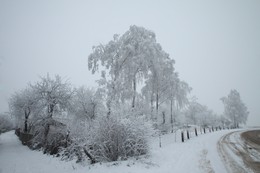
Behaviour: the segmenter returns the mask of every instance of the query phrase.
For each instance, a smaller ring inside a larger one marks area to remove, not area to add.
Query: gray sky
[[[0,0],[0,113],[8,110],[8,99],[12,93],[25,87],[30,82],[38,81],[38,75],[57,74],[70,79],[71,83],[77,86],[82,85],[95,86],[95,79],[88,70],[87,59],[92,50],[92,46],[101,43],[106,43],[113,38],[113,33],[122,34],[129,29],[130,25],[142,26],[155,32],[158,41],[176,62],[175,66],[182,79],[189,83],[193,89],[192,94],[198,98],[199,102],[206,105],[218,113],[223,113],[223,106],[219,98],[227,95],[231,89],[237,89],[250,112],[248,125],[260,125],[260,9],[260,0],[215,0],[181,1],[167,0],[158,1],[153,0],[105,1],[70,1],[4,0]]]

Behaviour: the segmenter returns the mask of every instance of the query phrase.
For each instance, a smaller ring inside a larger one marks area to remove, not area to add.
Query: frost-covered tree
[[[180,109],[182,108],[189,103],[188,98],[188,94],[191,92],[192,88],[184,81],[177,81],[175,95],[174,95],[176,102],[178,108]]]
[[[222,115],[219,117],[220,126],[221,125],[223,127],[229,127],[231,123],[231,122],[226,116]]]
[[[93,53],[89,55],[88,60],[89,65],[89,69],[92,73],[96,73],[100,68],[100,64],[103,68],[101,74],[102,79],[99,82],[100,85],[105,87],[107,91],[107,99],[108,115],[111,111],[111,104],[113,101],[118,102],[120,101],[123,102],[130,99],[132,100],[132,106],[134,109],[136,102],[137,88],[137,84],[147,78],[150,73],[155,74],[156,69],[155,67],[163,58],[168,58],[168,54],[163,51],[160,45],[156,41],[155,35],[153,32],[146,29],[142,27],[131,26],[129,30],[120,37],[118,35],[114,35],[114,39],[105,45],[100,45],[93,48]]]
[[[40,109],[38,98],[36,98],[36,93],[30,88],[26,88],[26,89],[19,91],[12,95],[9,101],[9,105],[10,113],[16,118],[16,122],[19,123],[20,121],[24,121],[24,132],[28,132],[28,125],[29,117],[32,116],[38,116]]]
[[[203,127],[215,126],[219,126],[220,124],[220,122],[218,116],[211,110],[206,106],[202,106],[200,112],[199,111],[197,115],[197,119],[198,125],[199,125]]]
[[[75,113],[76,118],[81,119],[81,120],[84,119],[90,120],[96,118],[101,111],[102,113],[103,106],[102,102],[102,98],[99,92],[92,90],[94,89],[90,89],[83,87],[79,87],[81,88],[76,89],[75,93],[72,99],[71,108],[70,112],[71,111],[74,115]]]
[[[58,113],[62,111],[67,109],[70,103],[71,98],[73,93],[73,91],[70,84],[66,81],[64,82],[61,77],[57,75],[53,78],[52,78],[48,75],[45,77],[40,77],[40,81],[36,82],[34,85],[30,85],[33,90],[38,101],[42,106],[45,111],[46,117],[51,118],[52,118],[54,113]]]
[[[185,112],[186,122],[191,124],[198,125],[203,126],[201,127],[217,126],[221,125],[220,120],[220,118],[211,110],[206,106],[201,104],[194,100],[189,103],[189,104],[186,111]]]
[[[188,105],[188,106],[185,112],[185,115],[187,123],[194,124],[194,125],[198,125],[199,115],[200,117],[203,112],[204,112],[206,108],[202,105],[196,101],[191,101]]]
[[[33,85],[30,85],[34,92],[39,104],[42,108],[43,118],[38,122],[34,126],[34,139],[36,143],[41,143],[39,144],[48,150],[47,147],[55,145],[61,141],[61,139],[65,138],[66,134],[65,125],[54,119],[52,117],[68,110],[70,104],[71,98],[73,94],[73,91],[70,84],[66,81],[64,82],[58,74],[53,79],[48,75],[45,77],[41,77],[40,80]],[[55,142],[58,138],[59,140]]]
[[[178,78],[177,73],[173,79],[176,79],[171,81],[172,84],[169,89],[169,95],[171,111],[171,124],[175,123],[175,117],[173,117],[173,105],[175,105],[177,110],[181,109],[190,102],[188,100],[188,95],[191,90],[191,88],[186,82],[182,81]]]
[[[156,112],[158,115],[159,106],[169,99],[169,89],[174,82],[175,82],[174,73],[174,69],[173,67],[174,61],[169,58],[170,57],[165,56],[165,57],[158,58],[152,66],[150,75],[149,75],[145,85],[142,91],[145,94],[149,93],[150,95],[151,107],[151,111],[153,111],[154,107],[154,101],[155,103]]]
[[[224,115],[229,118],[232,122],[233,123],[233,127],[239,127],[239,124],[243,123],[244,124],[246,123],[249,113],[246,106],[245,105],[241,99],[240,96],[239,92],[235,90],[231,90],[228,96],[226,97],[221,98],[222,101],[224,105]]]
[[[188,100],[187,96],[191,89],[186,82],[180,80],[178,76],[178,73],[174,72],[174,70],[173,66],[174,62],[172,60],[166,59],[164,63],[158,63],[161,64],[160,68],[159,68],[155,71],[149,75],[148,79],[145,84],[145,85],[142,89],[143,94],[150,103],[151,111],[153,116],[154,104],[155,103],[156,114],[158,114],[159,106],[166,103],[166,104],[170,104],[170,108],[171,120],[172,123],[175,122],[173,115],[173,110],[179,108],[183,108],[186,103],[187,105],[188,101]]]

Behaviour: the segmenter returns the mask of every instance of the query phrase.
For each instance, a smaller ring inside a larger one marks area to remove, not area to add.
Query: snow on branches
[[[233,123],[233,127],[238,127],[241,123],[245,124],[249,113],[246,106],[241,99],[240,96],[239,92],[235,90],[231,90],[228,96],[226,97],[221,98],[222,101],[224,105],[224,115]]]

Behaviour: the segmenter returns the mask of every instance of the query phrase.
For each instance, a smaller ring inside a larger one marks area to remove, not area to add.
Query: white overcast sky
[[[92,46],[107,42],[113,38],[113,34],[122,34],[129,29],[130,25],[142,26],[155,32],[157,40],[176,62],[175,68],[180,74],[181,79],[189,83],[193,90],[191,94],[196,96],[199,102],[206,105],[218,113],[223,113],[223,106],[219,98],[227,95],[231,89],[237,89],[250,112],[248,125],[260,125],[260,0],[204,0],[190,1],[182,0],[178,1],[172,0],[116,0],[91,1],[83,0],[61,0],[0,0],[0,112],[8,111],[8,97],[17,90],[25,88],[28,83],[37,81],[39,76],[47,75],[48,71],[51,75],[58,74],[68,79],[76,86],[84,85],[95,86],[95,79],[88,70],[87,59],[92,50]]]

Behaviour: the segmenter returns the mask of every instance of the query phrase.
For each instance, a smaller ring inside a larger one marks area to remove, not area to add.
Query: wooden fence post
[[[198,136],[197,133],[197,129],[195,127],[195,135]]]
[[[184,141],[184,135],[182,130],[181,135],[181,139],[183,143]]]

